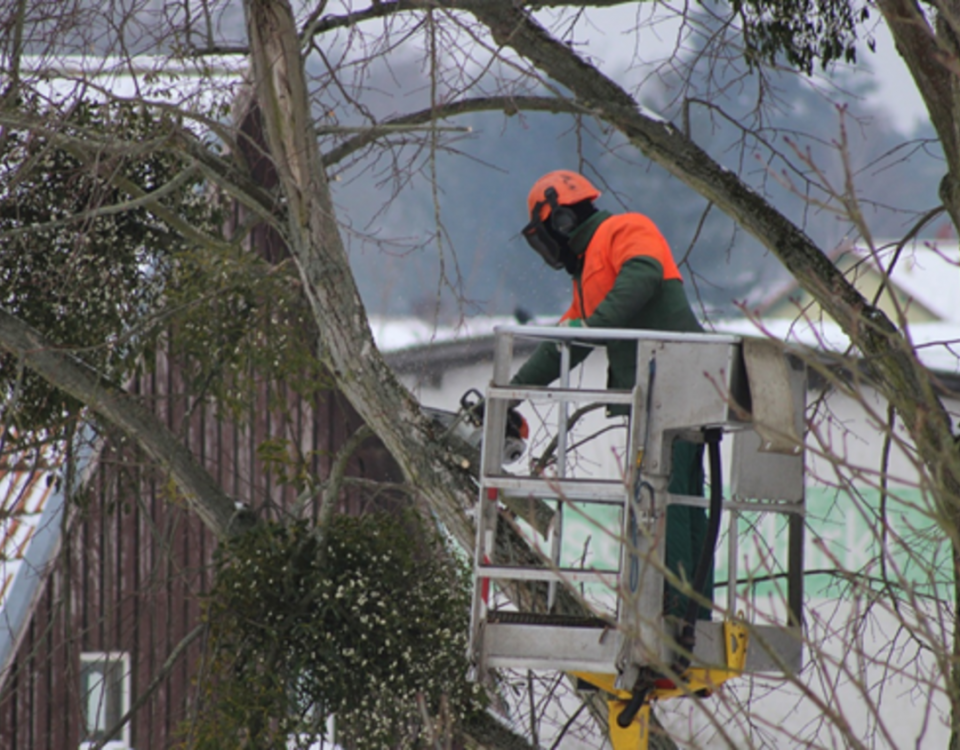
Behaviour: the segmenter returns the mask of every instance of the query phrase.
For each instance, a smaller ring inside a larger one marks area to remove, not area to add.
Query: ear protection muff
[[[549,219],[552,229],[564,238],[568,238],[577,227],[578,221],[576,214],[571,208],[559,205],[557,190],[553,187],[548,187],[545,191],[544,196],[551,209]]]
[[[563,246],[576,229],[579,222],[575,211],[569,207],[560,205],[557,190],[553,187],[548,187],[544,192],[544,201],[536,201],[531,212],[531,220],[523,230],[522,234],[527,242],[544,260],[552,268],[557,270],[568,267],[568,261],[565,257],[568,253]],[[549,227],[540,219],[541,211],[545,205],[550,206]]]

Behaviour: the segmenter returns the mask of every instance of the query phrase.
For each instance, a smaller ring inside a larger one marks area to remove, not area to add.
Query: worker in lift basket
[[[680,273],[665,239],[650,219],[638,213],[613,214],[596,208],[593,202],[602,194],[585,177],[573,171],[557,170],[537,179],[528,196],[529,222],[522,232],[529,245],[555,270],[565,269],[572,278],[572,302],[558,324],[574,327],[636,329],[681,332],[704,331],[688,303]],[[705,509],[673,504],[667,510],[666,567],[691,582],[706,533]],[[673,462],[669,493],[703,496],[703,446],[678,439],[673,444]],[[545,386],[559,378],[560,354],[554,342],[542,342],[510,382],[517,385]],[[609,364],[608,388],[632,389],[636,382],[636,342],[612,340],[606,344]],[[668,584],[665,594],[665,615],[684,616],[687,600]],[[578,365],[592,350],[585,347],[573,347],[570,366]],[[713,578],[711,570],[704,595],[712,598]],[[702,606],[698,617],[709,620],[710,609]],[[626,413],[626,407],[610,407],[610,413]]]

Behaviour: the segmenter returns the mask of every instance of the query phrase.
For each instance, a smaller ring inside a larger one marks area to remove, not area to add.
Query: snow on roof
[[[894,267],[891,280],[910,297],[920,302],[945,321],[960,323],[960,246],[954,243],[939,242],[935,244],[917,243],[904,247]],[[854,248],[853,252],[876,269],[877,260],[886,269],[894,258],[895,246],[886,246],[874,259],[863,248]]]
[[[63,504],[61,495],[55,491],[53,476],[59,462],[33,462],[25,467],[15,456],[0,468],[0,683],[15,650],[41,582],[46,574],[47,555],[37,556],[37,540],[49,538],[51,530],[58,536]]]
[[[844,244],[828,254],[832,261],[838,262],[853,283],[868,270],[875,274],[886,273],[896,255],[896,262],[890,275],[891,282],[909,298],[915,300],[943,321],[960,322],[960,246],[955,242],[950,243],[939,241],[935,243],[919,240],[904,246],[897,256],[897,242],[881,243],[875,256],[867,248]],[[789,277],[781,281],[773,283],[747,298],[746,303],[749,308],[758,310],[761,315],[779,302],[795,293],[799,287],[795,278]]]
[[[384,352],[398,352],[431,344],[438,346],[492,335],[497,326],[517,323],[512,317],[469,317],[456,326],[436,326],[417,318],[396,318],[372,317],[370,322],[378,348]],[[769,336],[779,340],[801,344],[819,350],[838,353],[845,352],[849,347],[850,341],[837,324],[829,320],[805,320],[732,318],[711,321],[707,327],[710,331],[748,336]],[[960,376],[960,315],[952,321],[912,324],[907,332],[923,364],[940,373]],[[557,319],[548,317],[531,321],[532,325],[549,325]],[[960,277],[952,281],[960,285]]]
[[[108,98],[156,104],[211,117],[220,106],[230,106],[247,77],[247,60],[241,56],[223,55],[198,58],[184,58],[137,55],[126,57],[90,55],[23,56],[22,72],[34,89],[61,106],[78,100],[103,101]],[[197,121],[186,121],[185,126],[199,134],[208,130]]]
[[[936,372],[955,375],[960,374],[960,246],[956,243],[916,241],[903,247],[896,259],[889,280],[909,298],[921,303],[941,320],[930,322],[909,324],[906,332],[922,363]],[[799,343],[826,351],[841,352],[847,349],[849,341],[838,325],[830,320],[819,321],[778,319],[762,319],[758,322],[746,319],[718,321],[714,326],[718,331],[757,335],[764,332],[777,338]],[[847,273],[854,279],[867,268],[876,274],[882,268],[885,274],[895,259],[897,243],[885,243],[875,256],[863,247],[846,247],[834,254],[836,260],[846,253],[855,259],[853,269]],[[779,299],[798,287],[792,279],[788,289],[778,287],[775,293]]]
[[[800,321],[777,319],[756,321],[745,318],[716,321],[710,328],[719,333],[732,333],[747,336],[769,336],[779,340],[796,343],[823,351],[838,353],[845,352],[850,345],[849,338],[834,321]],[[915,348],[921,362],[935,372],[960,376],[960,322],[936,322],[910,325],[908,335]]]
[[[499,316],[464,318],[454,325],[442,325],[414,317],[396,317],[370,316],[369,321],[376,345],[383,352],[391,352],[422,345],[444,343],[492,335],[496,326],[518,323],[513,316]],[[559,313],[556,317],[538,318],[530,321],[531,324],[553,324],[559,317]]]
[[[60,546],[67,493],[55,480],[65,460],[63,451],[50,450],[39,460],[29,460],[23,456],[8,456],[0,466],[0,688],[3,683],[35,605]],[[91,464],[95,453],[86,430],[81,430],[86,442],[78,442],[76,461],[82,475]]]
[[[14,577],[22,564],[23,554],[36,528],[52,488],[44,482],[44,474],[34,471],[9,471],[0,476],[0,619]]]

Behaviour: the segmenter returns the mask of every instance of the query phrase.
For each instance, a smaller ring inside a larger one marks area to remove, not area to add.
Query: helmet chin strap
[[[584,258],[583,254],[576,254],[570,249],[568,243],[563,243],[561,255],[561,259],[568,274],[573,277],[578,277],[582,271]]]
[[[543,224],[544,233],[549,237],[552,245],[556,248],[556,256],[559,261],[555,267],[558,268],[562,267],[572,276],[578,275],[582,268],[583,259],[582,255],[577,255],[570,246],[569,237],[562,234],[548,221]]]

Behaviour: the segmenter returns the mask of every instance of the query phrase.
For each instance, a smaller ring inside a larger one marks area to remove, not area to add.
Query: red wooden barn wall
[[[128,651],[133,669],[132,703],[145,691],[170,654],[199,621],[201,595],[210,584],[210,563],[215,544],[213,537],[187,509],[170,501],[165,482],[129,447],[112,442],[101,453],[85,504],[74,507],[57,565],[51,573],[15,661],[0,693],[0,750],[61,750],[78,747],[81,740],[80,653]],[[198,408],[186,398],[181,371],[161,353],[154,370],[133,387],[177,435],[184,435],[189,447],[229,494],[268,515],[276,516],[289,506],[295,492],[279,487],[257,456],[257,446],[267,438],[294,439],[311,459],[313,475],[325,479],[337,449],[362,422],[342,396],[329,390],[309,404],[275,384],[286,397],[285,413],[268,408],[267,383],[260,384],[247,428],[219,419],[207,408]],[[202,643],[195,639],[131,722],[131,746],[137,750],[165,749],[174,741],[179,723],[188,716]],[[265,153],[258,115],[247,100],[242,116],[240,150],[254,180],[267,187],[277,184],[275,170]],[[403,478],[385,448],[370,438],[352,458],[346,475],[393,482]],[[281,238],[269,226],[255,226],[248,243],[270,263],[277,263],[290,256]],[[403,498],[386,491],[369,497],[355,487],[341,492],[342,512],[361,513],[370,505],[394,508]],[[242,210],[234,206],[233,227],[243,224]]]
[[[60,554],[0,696],[0,749],[5,750],[57,750],[79,747],[82,726],[79,671],[81,651],[122,651],[130,653],[133,672],[133,702],[148,686],[178,643],[199,624],[200,596],[210,584],[210,563],[215,544],[213,537],[187,509],[169,499],[166,483],[129,448],[111,443],[102,452],[82,505],[74,507]],[[268,437],[294,438],[313,458],[313,474],[326,478],[336,449],[361,423],[340,395],[327,391],[312,405],[290,396],[286,415],[266,408],[266,387],[262,385],[249,430],[216,418],[207,407],[189,412],[177,370],[160,361],[156,371],[138,384],[139,391],[175,433],[184,435],[191,449],[229,494],[274,517],[289,506],[295,492],[277,486],[257,456],[257,445]],[[174,666],[166,680],[132,719],[131,746],[137,750],[165,748],[173,741],[178,725],[187,715],[195,692],[192,683],[203,644],[196,639]],[[388,453],[374,440],[368,440],[351,460],[348,475],[398,482],[401,476]],[[361,491],[347,488],[342,495],[343,511],[361,513],[369,503]],[[397,502],[388,492],[379,494],[375,502]]]

